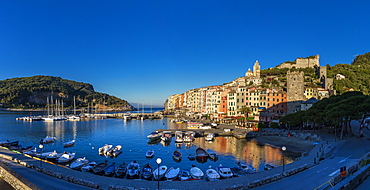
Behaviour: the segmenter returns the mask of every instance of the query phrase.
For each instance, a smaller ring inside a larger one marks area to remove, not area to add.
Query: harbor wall
[[[18,190],[41,190],[37,186],[27,180],[11,169],[4,163],[1,160],[0,162],[0,177],[2,178],[10,185],[15,189]]]

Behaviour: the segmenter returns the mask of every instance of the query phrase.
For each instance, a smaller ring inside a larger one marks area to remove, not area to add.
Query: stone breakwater
[[[6,160],[2,160],[1,158],[0,165],[0,177],[1,177],[16,190],[41,190],[37,186],[33,184],[9,168],[5,163],[8,161]],[[7,156],[1,154],[0,157]]]

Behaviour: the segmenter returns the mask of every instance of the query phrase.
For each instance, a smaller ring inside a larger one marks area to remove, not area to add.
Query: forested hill
[[[21,108],[28,109],[45,108],[47,104],[47,100],[55,102],[63,102],[64,108],[73,108],[75,98],[76,108],[85,108],[90,107],[120,110],[134,110],[134,107],[130,105],[127,101],[118,98],[104,93],[95,92],[93,87],[91,84],[78,82],[70,80],[63,79],[59,77],[47,76],[34,76],[28,77],[14,78],[0,81],[0,102],[3,108]]]
[[[367,96],[370,92],[370,52],[362,55],[358,55],[351,64],[339,64],[332,66],[327,65],[328,69],[327,73],[328,77],[332,77],[335,78],[335,75],[338,74],[345,76],[345,79],[339,80],[334,80],[334,89],[340,94],[345,92],[352,87],[356,91],[360,91]]]

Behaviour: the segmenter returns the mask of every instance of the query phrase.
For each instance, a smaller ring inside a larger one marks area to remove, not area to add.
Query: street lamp
[[[284,156],[285,150],[286,152],[286,147],[284,146],[281,148],[283,152],[283,173],[284,175],[285,167],[285,159],[284,160],[285,157]]]
[[[157,176],[158,180],[158,190],[160,189],[160,183],[159,185],[160,181],[159,183],[160,179],[159,175],[160,171],[160,165],[162,161],[162,159],[158,157],[156,160],[156,162],[158,165],[158,170],[157,168],[158,172]]]
[[[41,148],[41,154],[43,151],[43,145],[41,143],[39,146],[40,150]],[[42,167],[42,161],[40,157],[40,167]],[[42,156],[41,155],[41,157],[42,157]]]

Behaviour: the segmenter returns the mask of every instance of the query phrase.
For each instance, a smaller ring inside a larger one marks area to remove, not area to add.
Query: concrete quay
[[[137,180],[121,179],[96,175],[89,173],[85,173],[77,171],[61,166],[45,162],[41,162],[27,156],[1,148],[0,151],[0,156],[7,165],[16,172],[18,172],[20,167],[22,170],[39,171],[36,175],[39,177],[24,177],[41,189],[50,189],[50,184],[52,180],[56,181],[55,184],[64,183],[73,183],[82,184],[83,186],[77,185],[76,189],[157,189],[158,181],[153,181]],[[333,139],[325,139],[322,141],[303,157],[292,163],[285,166],[285,171],[283,174],[283,167],[278,167],[270,170],[233,178],[216,181],[208,182],[202,180],[198,181],[160,181],[160,189],[249,189],[284,178],[311,167],[319,163],[319,158],[326,153],[327,155],[334,151],[336,146],[341,145]],[[66,189],[64,185],[60,186],[53,186],[53,189]],[[47,178],[44,176],[55,176],[51,178]],[[74,189],[73,186],[67,189]]]

